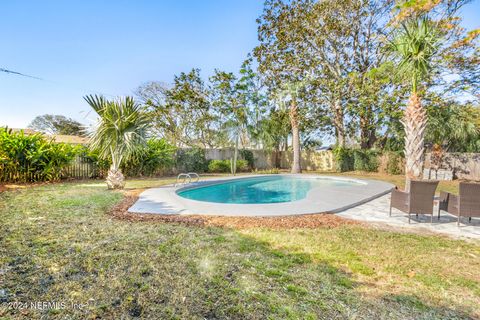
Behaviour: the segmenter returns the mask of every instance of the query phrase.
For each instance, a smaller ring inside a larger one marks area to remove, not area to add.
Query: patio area
[[[474,218],[470,221],[466,218],[462,218],[459,226],[457,226],[457,217],[450,214],[442,210],[440,213],[440,219],[434,214],[433,224],[430,221],[430,215],[425,215],[411,216],[411,224],[408,223],[408,215],[396,209],[392,209],[392,217],[389,216],[390,202],[390,195],[385,195],[366,203],[362,204],[356,207],[337,213],[337,215],[344,218],[367,222],[369,223],[386,225],[407,230],[413,230],[445,234],[454,238],[465,239],[480,239],[480,219]],[[438,208],[436,204],[433,212],[437,212]]]

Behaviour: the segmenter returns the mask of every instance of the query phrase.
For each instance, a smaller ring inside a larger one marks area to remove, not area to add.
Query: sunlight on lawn
[[[328,317],[422,318],[479,317],[477,307],[480,301],[480,279],[478,274],[480,251],[478,244],[454,240],[439,236],[424,236],[377,230],[368,227],[341,225],[335,228],[276,230],[260,228],[242,230],[198,227],[150,222],[130,222],[113,219],[104,213],[122,198],[122,192],[112,192],[96,186],[105,186],[101,181],[96,183],[46,185],[0,194],[0,209],[2,216],[0,247],[0,268],[3,273],[2,288],[6,301],[56,299],[90,303],[88,313],[93,316],[115,318],[128,313],[167,318],[174,314],[182,318],[205,317],[307,318]],[[141,187],[168,180],[130,180]],[[62,317],[80,317],[75,311],[66,310],[59,313]],[[14,312],[0,308],[0,316],[19,316]],[[27,314],[32,317],[40,315],[28,309]]]

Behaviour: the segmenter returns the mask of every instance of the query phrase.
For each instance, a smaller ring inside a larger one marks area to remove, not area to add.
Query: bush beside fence
[[[38,134],[31,135],[27,135],[22,132],[12,132],[12,130],[4,128],[0,128],[0,181],[19,182],[52,181],[58,180],[62,178],[63,170],[75,157],[79,150],[79,146],[61,143],[55,143]]]

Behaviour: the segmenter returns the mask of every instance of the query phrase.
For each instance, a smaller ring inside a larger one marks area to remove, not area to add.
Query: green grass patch
[[[122,192],[107,191],[101,181],[44,185],[0,194],[0,318],[13,319],[157,318],[172,319],[236,318],[271,319],[387,318],[392,319],[417,318],[456,318],[479,317],[478,308],[480,302],[479,275],[480,248],[478,244],[437,237],[396,233],[355,226],[316,229],[272,230],[264,228],[239,230],[192,227],[183,225],[148,222],[130,222],[113,219],[105,212],[123,198]],[[9,302],[51,301],[82,304],[84,309],[67,308],[56,310],[8,309]],[[148,179],[128,182],[127,188],[140,188],[166,183],[171,180]]]

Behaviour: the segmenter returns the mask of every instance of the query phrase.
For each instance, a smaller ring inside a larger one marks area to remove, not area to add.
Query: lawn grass
[[[14,319],[48,318],[57,319],[72,318],[76,319],[97,318],[210,319],[225,318],[248,319],[327,319],[338,318],[399,319],[480,318],[480,245],[438,236],[427,236],[376,230],[368,227],[348,225],[332,228],[277,230],[257,228],[239,230],[150,222],[130,222],[111,218],[106,212],[123,198],[123,192],[106,191],[103,182],[92,181],[76,183],[53,184],[0,193],[0,318]],[[65,302],[67,307],[57,310],[9,309],[13,302]],[[127,188],[143,188],[172,182],[168,179],[128,180]],[[70,302],[86,305],[80,309],[71,307]]]

